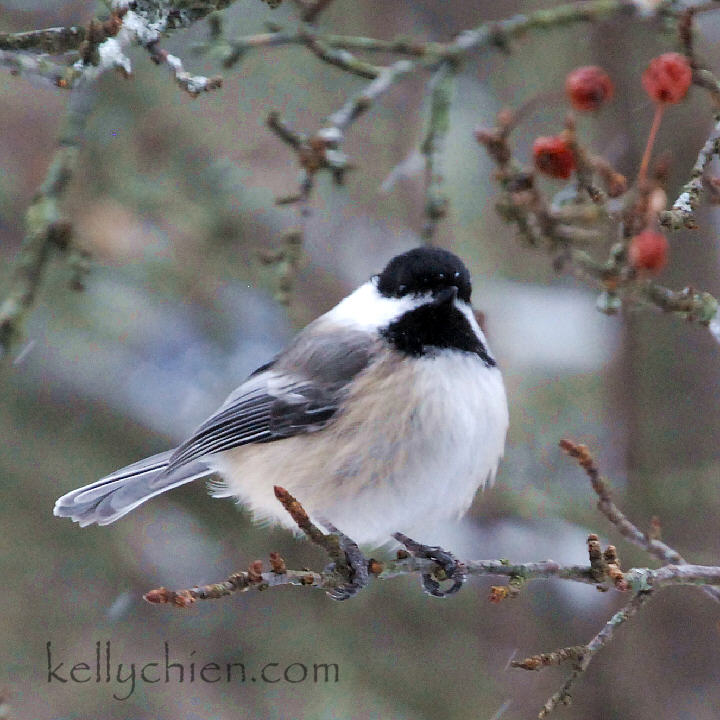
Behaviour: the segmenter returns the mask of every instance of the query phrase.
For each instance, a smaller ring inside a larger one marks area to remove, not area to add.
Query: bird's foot
[[[466,579],[465,566],[461,563],[449,552],[439,547],[424,545],[399,532],[392,536],[404,545],[411,554],[419,557],[433,560],[438,565],[438,569],[433,573],[422,573],[422,587],[425,592],[435,597],[444,598],[457,593],[462,587]],[[452,581],[452,585],[446,590],[442,590],[439,581]]]
[[[331,534],[336,536],[340,553],[340,557],[325,568],[325,572],[337,573],[345,577],[345,582],[328,591],[328,595],[335,600],[346,600],[355,596],[368,584],[369,578],[368,566],[369,562],[355,542],[331,524],[323,522]]]

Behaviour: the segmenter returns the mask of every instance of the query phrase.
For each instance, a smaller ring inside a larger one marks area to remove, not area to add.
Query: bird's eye
[[[458,279],[460,277],[461,273],[458,271],[459,272],[455,272],[453,277],[455,278],[453,279]]]
[[[402,284],[398,286],[398,291],[400,294],[404,294],[407,288],[406,289],[406,285]]]
[[[445,276],[445,274],[444,273],[440,273],[438,276],[439,281],[440,280],[444,280]]]

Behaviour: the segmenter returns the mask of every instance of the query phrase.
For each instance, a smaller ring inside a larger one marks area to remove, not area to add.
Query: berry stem
[[[653,146],[662,118],[665,107],[664,103],[657,103],[653,120],[642,159],[638,175],[637,183],[639,186],[644,184],[646,177]]]

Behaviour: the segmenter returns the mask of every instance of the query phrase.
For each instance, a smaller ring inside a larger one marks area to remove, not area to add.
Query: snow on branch
[[[450,201],[443,187],[444,142],[449,132],[454,80],[459,65],[466,57],[494,47],[508,51],[512,42],[528,33],[619,17],[633,18],[654,30],[657,17],[675,25],[692,69],[692,81],[709,93],[717,108],[720,104],[720,86],[711,71],[698,62],[693,49],[693,15],[718,9],[714,0],[702,0],[683,7],[672,1],[590,0],[571,2],[464,29],[450,42],[427,41],[404,37],[387,39],[337,34],[319,30],[315,24],[331,0],[297,0],[298,26],[290,31],[273,25],[269,32],[225,39],[221,12],[235,0],[112,0],[108,17],[79,26],[0,34],[0,68],[68,91],[94,81],[110,69],[131,77],[132,63],[127,51],[136,44],[146,49],[153,61],[168,68],[175,84],[193,97],[222,87],[222,77],[196,75],[186,69],[183,60],[161,48],[162,37],[207,18],[211,38],[197,49],[219,55],[226,69],[232,68],[249,51],[292,44],[304,46],[313,58],[371,82],[348,98],[318,129],[305,134],[290,128],[275,111],[270,113],[267,124],[295,154],[302,171],[300,188],[277,202],[296,203],[305,214],[318,172],[329,171],[338,186],[344,183],[347,172],[358,165],[344,153],[344,140],[353,123],[397,83],[410,76],[426,73],[429,102],[426,129],[417,154],[426,172],[423,241],[433,243],[438,222],[449,213]],[[568,120],[565,137],[577,171],[578,186],[596,207],[592,211],[581,205],[547,203],[535,186],[532,173],[513,160],[508,138],[515,121],[499,121],[497,129],[481,132],[479,137],[500,167],[499,177],[503,193],[497,208],[531,244],[548,248],[557,268],[567,267],[594,282],[601,290],[598,307],[606,313],[616,312],[625,301],[652,305],[710,327],[720,337],[716,298],[692,288],[674,291],[657,284],[648,273],[634,271],[628,261],[630,234],[611,250],[608,260],[597,260],[583,246],[600,242],[607,236],[608,200],[624,194],[628,201],[624,218],[627,234],[652,209],[658,222],[667,227],[692,226],[704,184],[708,162],[718,152],[715,134],[703,148],[687,185],[670,211],[660,206],[663,173],[659,168],[635,194],[625,192],[626,182],[605,160],[586,151],[576,137],[572,120]],[[12,291],[0,310],[0,348],[5,350],[18,334],[22,316],[32,305],[50,245],[29,241],[29,234],[21,247]],[[664,240],[657,235],[644,235],[644,262],[661,263]],[[385,67],[357,54],[386,52],[397,58]],[[286,288],[290,288],[297,263],[290,262],[277,274]],[[73,253],[75,268],[87,269],[87,253]],[[584,221],[595,211],[596,225]]]

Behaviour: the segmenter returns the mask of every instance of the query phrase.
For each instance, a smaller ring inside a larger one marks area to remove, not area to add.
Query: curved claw
[[[323,522],[327,529],[338,537],[340,548],[345,555],[349,572],[349,581],[327,592],[332,599],[340,601],[346,600],[358,594],[369,583],[368,561],[355,542],[331,524]],[[325,570],[332,572],[335,568],[335,563],[331,563]]]
[[[392,536],[400,542],[414,555],[435,561],[445,573],[445,579],[454,581],[452,585],[446,590],[442,590],[440,583],[429,573],[422,573],[422,586],[424,591],[434,597],[443,598],[456,594],[462,587],[467,577],[464,566],[449,552],[440,547],[424,545],[399,532]]]

